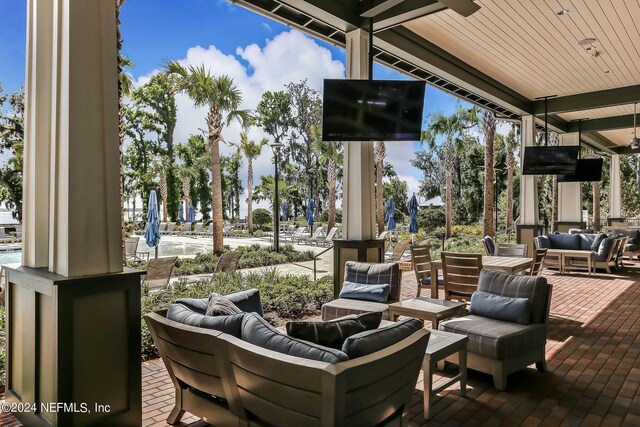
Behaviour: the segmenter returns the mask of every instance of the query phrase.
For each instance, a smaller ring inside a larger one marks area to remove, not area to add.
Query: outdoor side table
[[[423,384],[424,418],[428,420],[431,415],[431,408],[433,401],[437,398],[437,394],[453,384],[459,381],[462,396],[466,396],[467,367],[466,369],[467,353],[466,349],[468,338],[466,335],[458,334],[435,330],[432,330],[429,339],[423,363]],[[458,351],[458,374],[453,377],[443,384],[433,390],[433,374],[436,368],[437,362],[442,360]]]
[[[460,302],[424,297],[419,297],[407,300],[388,305],[388,315],[390,320],[395,321],[401,316],[413,317],[423,320],[431,320],[433,329],[437,329],[439,321],[462,314],[465,304]]]

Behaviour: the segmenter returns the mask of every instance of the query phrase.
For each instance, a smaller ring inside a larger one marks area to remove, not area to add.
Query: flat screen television
[[[323,98],[323,114],[322,137],[323,141],[414,141],[420,139],[426,83],[418,81],[366,80],[339,80],[325,79],[324,83]]]
[[[522,175],[567,175],[574,174],[576,170],[579,146],[552,146],[530,147],[525,147],[525,151],[522,168]]]
[[[602,177],[603,158],[596,158],[594,159],[578,159],[577,162],[576,172],[574,174],[564,175],[558,175],[558,182],[584,182],[601,181]]]

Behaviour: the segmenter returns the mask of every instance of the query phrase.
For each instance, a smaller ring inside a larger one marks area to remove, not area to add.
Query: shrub
[[[262,208],[256,208],[252,213],[253,222],[257,227],[261,228],[271,222],[273,217],[271,212],[266,209]]]
[[[428,207],[427,208],[419,210],[416,218],[419,228],[425,229],[427,231],[432,231],[440,227],[444,227],[446,222],[446,215],[444,210],[438,208]]]
[[[318,313],[322,305],[333,298],[333,280],[331,276],[324,277],[314,282],[305,276],[281,275],[274,267],[259,272],[219,274],[214,277],[213,281],[203,280],[196,283],[187,285],[185,279],[171,285],[165,289],[151,293],[144,289],[141,302],[142,313],[146,313],[166,309],[170,303],[179,298],[197,297],[201,298],[206,297],[213,292],[225,294],[245,289],[257,288],[260,292],[265,318],[278,326],[286,319],[298,319]],[[146,360],[158,356],[157,350],[153,344],[151,336],[145,322],[142,318],[142,359]]]

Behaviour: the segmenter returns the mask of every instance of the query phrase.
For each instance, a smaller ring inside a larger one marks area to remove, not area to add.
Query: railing
[[[333,244],[326,249],[319,253],[315,255],[313,259],[314,265],[314,283],[317,279],[317,258],[319,257],[333,248]]]

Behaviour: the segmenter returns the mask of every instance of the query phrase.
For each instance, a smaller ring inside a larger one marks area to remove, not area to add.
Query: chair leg
[[[546,360],[543,359],[543,360],[536,362],[536,367],[539,372],[546,372],[547,370],[547,365]]]
[[[421,293],[421,285],[419,282],[417,288],[417,293],[416,297],[420,297]]]
[[[168,417],[167,418],[167,423],[173,425],[177,424],[181,419],[184,415],[185,411],[181,409],[177,404],[172,410]]]

